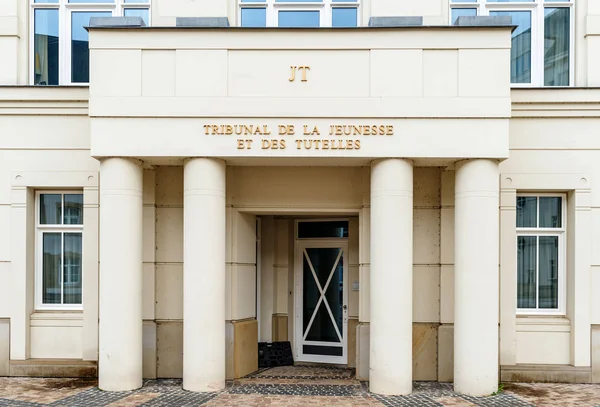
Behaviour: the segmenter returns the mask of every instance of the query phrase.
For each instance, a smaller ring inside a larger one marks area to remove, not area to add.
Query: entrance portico
[[[431,28],[366,30],[352,42],[353,33],[346,33],[347,43],[340,43],[334,32],[306,30],[303,48],[290,45],[285,32],[273,39],[264,29],[240,32],[214,30],[160,31],[150,28],[129,31],[126,46],[114,35],[119,29],[90,29],[93,81],[91,87],[92,155],[100,160],[101,235],[100,268],[101,294],[100,309],[100,387],[105,390],[128,390],[142,385],[142,253],[143,173],[173,166],[183,173],[181,191],[171,179],[155,185],[171,192],[163,205],[172,225],[177,222],[173,202],[180,192],[182,211],[181,228],[170,231],[182,248],[183,388],[204,393],[224,388],[229,364],[239,368],[246,346],[253,346],[264,323],[287,312],[279,321],[296,341],[293,284],[283,266],[293,254],[270,261],[280,278],[270,292],[257,292],[256,270],[266,258],[257,258],[255,217],[358,216],[359,258],[348,262],[360,272],[356,321],[369,331],[369,352],[358,350],[349,358],[369,367],[370,390],[383,395],[408,394],[413,390],[413,316],[420,311],[415,283],[422,221],[415,209],[415,194],[430,181],[416,180],[415,173],[433,167],[439,185],[443,173],[456,172],[454,209],[454,380],[457,391],[478,396],[495,392],[498,381],[498,162],[508,156],[509,82],[480,85],[472,72],[492,72],[495,78],[508,78],[509,66],[504,61],[511,42],[509,27],[483,28],[477,41],[460,28],[444,29],[444,35],[429,36]],[[114,85],[114,72],[100,68],[114,60],[123,61],[121,77],[143,77],[142,82]],[[307,83],[288,82],[289,67],[300,63],[312,66]],[[184,76],[198,68],[212,79],[195,86],[181,86]],[[275,302],[270,315],[256,315],[266,297]],[[438,71],[429,68],[446,63],[450,73],[441,83]],[[161,37],[162,50],[149,49],[150,38]],[[176,256],[165,256],[160,266],[169,267]],[[211,49],[200,49],[189,38],[195,39]],[[343,70],[353,60],[352,75]],[[407,77],[421,86],[409,87]],[[172,73],[159,68],[176,66]],[[356,342],[357,332],[347,330]],[[433,214],[439,218],[441,203]]]

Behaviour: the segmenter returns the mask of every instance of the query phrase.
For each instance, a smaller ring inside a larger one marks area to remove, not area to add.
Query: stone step
[[[10,360],[10,376],[41,377],[64,378],[70,378],[97,377],[97,362],[93,361],[86,361],[75,359],[30,359],[26,360]]]

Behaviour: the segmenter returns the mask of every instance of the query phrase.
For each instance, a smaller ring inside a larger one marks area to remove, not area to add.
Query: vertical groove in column
[[[473,396],[489,395],[498,389],[498,357],[499,335],[498,324],[499,300],[498,261],[499,233],[499,177],[498,164],[491,160],[480,159],[460,162],[457,166],[455,196],[455,264],[454,387],[457,392]]]
[[[377,161],[373,164],[371,172],[371,219],[370,326],[370,392],[387,395],[400,395],[412,393],[412,301],[413,279],[412,261],[413,249],[413,168],[411,162],[403,159],[387,159]]]
[[[138,161],[121,158],[110,158],[102,161],[100,168],[100,218],[99,329],[99,386],[101,390],[116,391],[126,391],[136,389],[142,386],[142,191],[142,169]]]
[[[226,185],[226,167],[223,161],[204,158],[194,158],[186,161],[184,168],[184,274],[183,323],[184,335],[183,352],[184,356],[183,369],[183,387],[187,390],[201,392],[209,392],[223,389],[225,385],[225,326],[226,226],[225,189]]]

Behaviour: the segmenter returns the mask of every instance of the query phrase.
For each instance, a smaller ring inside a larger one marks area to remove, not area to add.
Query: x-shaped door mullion
[[[316,284],[320,292],[320,296],[305,332],[304,331],[303,340],[305,340],[312,325],[318,311],[321,302],[324,302],[327,310],[336,332],[341,343],[342,337],[337,326],[335,319],[327,301],[325,298],[325,293],[330,283],[333,276],[334,272],[337,267],[343,252],[342,248],[339,251],[339,253],[330,272],[324,288],[321,287],[320,283],[311,261],[305,248],[304,250],[304,255],[306,259]]]

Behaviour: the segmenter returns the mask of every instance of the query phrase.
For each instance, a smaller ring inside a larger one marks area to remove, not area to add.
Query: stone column
[[[371,169],[371,225],[370,320],[370,392],[387,395],[400,395],[412,393],[412,326],[413,254],[413,167],[411,162],[403,159],[385,159],[374,162]]]
[[[184,360],[183,365],[183,389],[200,392],[210,392],[223,389],[225,385],[225,291],[226,269],[226,210],[225,206],[226,166],[223,161],[203,158],[193,158],[186,161],[184,168],[184,276],[183,309],[184,340],[183,347]]]
[[[142,170],[140,161],[122,158],[109,158],[102,161],[100,167],[100,224],[99,345],[99,386],[101,390],[116,391],[127,391],[142,387],[142,188]]]
[[[485,396],[497,391],[498,386],[499,308],[499,176],[498,163],[491,160],[478,159],[457,162],[455,194],[455,259],[454,352],[454,387],[457,392],[473,396]]]

